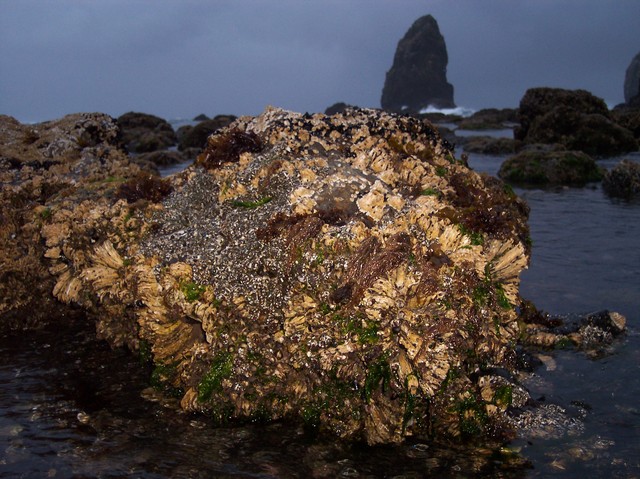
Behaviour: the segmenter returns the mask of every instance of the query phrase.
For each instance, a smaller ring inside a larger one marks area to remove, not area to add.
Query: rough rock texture
[[[329,117],[269,109],[256,118],[243,117],[209,138],[207,147],[194,166],[164,181],[141,170],[108,143],[115,126],[109,117],[94,115],[66,118],[64,138],[80,138],[89,145],[96,140],[87,131],[106,139],[97,147],[45,142],[40,147],[54,156],[35,159],[46,167],[25,166],[25,155],[3,151],[2,170],[2,253],[15,259],[2,261],[2,321],[30,307],[35,312],[48,294],[95,319],[99,335],[114,345],[125,345],[153,358],[155,379],[180,398],[183,409],[207,412],[220,420],[294,418],[346,439],[364,439],[370,443],[394,442],[413,434],[455,438],[496,433],[509,405],[509,385],[484,375],[490,366],[511,367],[518,330],[517,314],[519,274],[529,261],[527,206],[498,180],[473,172],[455,158],[429,123],[370,110],[352,110]],[[17,144],[38,150],[38,134],[16,123]]]
[[[499,177],[511,183],[521,184],[582,186],[589,182],[602,180],[604,172],[589,155],[579,151],[554,150],[550,151],[537,151],[527,150],[510,157],[503,162],[498,173]]]
[[[381,105],[383,109],[391,111],[417,112],[431,105],[440,108],[451,108],[455,107],[453,96],[453,86],[447,82],[446,73],[448,58],[445,42],[435,19],[430,14],[417,19],[398,44],[391,69],[387,72],[382,94]]]
[[[535,310],[527,312],[534,314],[522,314],[522,320],[524,325],[520,341],[525,345],[546,348],[565,348],[569,346],[573,346],[585,351],[594,356],[600,355],[606,347],[610,346],[613,340],[623,334],[626,330],[626,318],[618,312],[604,310],[586,314],[548,315]]]
[[[23,125],[11,117],[0,115],[0,304],[1,328],[34,326],[53,317],[63,317],[73,311],[55,300],[51,293],[55,282],[55,273],[50,270],[45,255],[46,245],[42,236],[51,226],[52,215],[64,204],[74,204],[78,211],[69,212],[69,218],[75,217],[78,224],[70,223],[62,226],[69,234],[73,229],[77,243],[93,241],[94,229],[82,230],[81,210],[90,216],[93,202],[112,202],[111,191],[127,178],[141,172],[141,168],[118,149],[118,128],[111,117],[97,113],[67,115],[59,120],[33,125]]]
[[[542,143],[560,143],[568,150],[578,150],[594,156],[611,156],[637,150],[638,144],[630,131],[612,121],[610,113],[604,101],[583,90],[567,90],[551,88],[536,88],[527,90],[520,103],[518,114],[521,125],[514,130],[514,138],[523,144]]]
[[[624,88],[624,98],[626,103],[630,103],[634,97],[640,96],[640,51],[631,61],[625,73]]]
[[[121,132],[122,141],[128,151],[132,153],[142,153],[162,150],[175,145],[177,142],[176,134],[170,124],[165,120],[156,116],[143,113],[133,112],[129,112],[120,116],[116,120]]]
[[[605,173],[602,186],[604,190],[609,196],[630,199],[640,197],[640,164],[629,160],[623,160],[610,170]]]

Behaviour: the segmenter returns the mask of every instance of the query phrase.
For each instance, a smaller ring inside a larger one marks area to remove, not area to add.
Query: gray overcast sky
[[[589,90],[612,105],[623,101],[624,71],[640,48],[640,0],[237,0],[231,1],[175,0],[0,0],[0,112],[24,121],[41,121],[80,111],[101,111],[116,116],[131,110],[152,113],[169,119],[193,117],[197,114],[257,114],[270,104],[298,111],[318,112],[338,101],[378,108],[386,71],[390,68],[397,43],[414,21],[422,15],[432,14],[438,22],[449,53],[448,79],[453,85],[457,105],[474,108],[517,106],[527,87],[546,86]]]

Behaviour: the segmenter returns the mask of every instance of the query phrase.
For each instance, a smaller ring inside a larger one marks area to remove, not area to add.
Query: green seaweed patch
[[[48,220],[52,215],[52,211],[50,207],[46,207],[40,211],[39,215],[42,220]]]
[[[369,402],[373,393],[376,389],[380,388],[384,394],[389,389],[391,380],[391,369],[389,364],[387,355],[383,354],[369,366],[365,380],[363,391],[364,398],[367,403]]]
[[[442,192],[439,190],[435,188],[428,187],[420,191],[420,195],[423,196],[435,196],[439,198],[442,196]]]
[[[494,283],[496,293],[496,297],[498,305],[502,308],[507,310],[512,309],[513,305],[509,301],[504,290],[502,283]]]
[[[193,302],[199,300],[202,296],[206,290],[206,286],[197,283],[192,281],[185,281],[180,283],[180,288],[185,298],[189,302]]]
[[[378,332],[378,325],[374,322],[368,322],[358,317],[354,317],[352,316],[346,317],[336,313],[333,316],[333,320],[340,324],[341,327],[344,334],[354,334],[357,336],[357,340],[360,345],[373,344],[377,343],[379,341]]]
[[[215,392],[222,392],[222,381],[230,377],[233,369],[233,355],[228,352],[221,351],[214,356],[210,369],[205,375],[198,386],[198,401],[202,403],[208,401]]]
[[[268,203],[272,200],[272,197],[264,197],[256,201],[244,201],[234,200],[231,204],[235,207],[250,209],[254,209],[258,207],[262,206]]]
[[[151,346],[149,342],[143,339],[139,341],[138,346],[138,355],[139,361],[142,365],[146,365],[151,364],[153,359],[152,350]]]
[[[472,394],[456,402],[455,411],[458,415],[460,432],[463,437],[471,437],[478,436],[484,431],[488,421],[488,417],[484,403]]]
[[[493,397],[493,403],[498,406],[502,408],[506,408],[512,405],[513,397],[513,390],[512,386],[508,385],[500,385],[495,391]]]
[[[484,283],[477,286],[473,289],[472,296],[474,304],[478,307],[484,307],[487,305],[490,292],[489,287],[488,289],[487,284]]]
[[[156,364],[152,371],[150,379],[150,385],[156,390],[166,395],[176,398],[180,398],[184,395],[184,391],[182,388],[174,386],[174,382],[177,374],[176,364]]]
[[[328,374],[326,382],[319,386],[314,388],[309,400],[305,401],[300,409],[300,416],[306,428],[312,430],[317,430],[321,423],[321,418],[324,413],[334,416],[340,416],[346,414],[357,420],[360,416],[360,411],[356,408],[345,408],[345,404],[352,403],[354,399],[358,397],[360,393],[352,384],[352,383],[339,378],[334,367]]]
[[[484,245],[484,236],[481,232],[473,231],[468,228],[462,224],[458,224],[458,228],[461,233],[466,236],[470,239],[472,245],[476,246],[480,246]]]
[[[574,345],[573,341],[569,338],[565,336],[561,336],[555,341],[554,346],[555,349],[568,349],[573,347]]]

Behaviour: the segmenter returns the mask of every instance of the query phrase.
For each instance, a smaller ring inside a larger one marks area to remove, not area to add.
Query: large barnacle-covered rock
[[[510,366],[517,334],[518,276],[529,260],[527,207],[498,179],[475,173],[457,159],[428,122],[373,110],[350,109],[334,116],[299,114],[270,107],[258,117],[243,117],[212,135],[195,165],[161,183],[138,173],[117,185],[99,185],[102,201],[82,201],[79,193],[58,199],[42,229],[48,271],[54,278],[53,294],[62,302],[78,305],[95,318],[101,337],[152,354],[156,378],[181,399],[183,409],[206,412],[220,419],[298,419],[345,439],[363,439],[372,444],[396,442],[409,435],[472,436],[495,431],[509,403],[509,383],[487,379],[489,371]]]

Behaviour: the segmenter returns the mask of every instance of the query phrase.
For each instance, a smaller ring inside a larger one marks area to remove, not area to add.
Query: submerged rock
[[[590,156],[580,151],[573,151],[536,149],[522,151],[506,159],[499,169],[498,176],[508,182],[517,184],[582,186],[589,182],[601,180],[604,172]]]
[[[431,105],[438,108],[454,108],[453,91],[453,86],[447,82],[446,73],[448,58],[445,41],[439,30],[437,22],[430,14],[417,19],[398,44],[391,69],[387,72],[382,94],[381,103],[382,108],[390,111],[417,112]]]
[[[221,421],[292,418],[346,439],[365,439],[369,444],[396,442],[411,434],[452,438],[493,434],[502,423],[509,405],[508,383],[485,377],[491,366],[510,369],[515,361],[513,346],[519,335],[517,316],[519,274],[529,261],[527,206],[496,178],[473,172],[456,159],[430,123],[371,110],[352,109],[332,116],[298,114],[271,108],[256,118],[244,117],[211,136],[195,165],[165,181],[140,171],[123,153],[114,150],[95,165],[94,181],[81,182],[39,198],[40,206],[26,204],[14,230],[3,233],[3,242],[29,240],[39,247],[32,255],[38,271],[22,273],[27,285],[39,280],[61,302],[82,310],[96,321],[98,335],[114,345],[125,345],[154,360],[156,381],[180,398],[183,409],[206,412]],[[46,209],[46,219],[26,233],[19,226],[39,207]],[[26,306],[37,308],[40,297],[21,304],[14,295],[4,306],[3,313]],[[3,185],[33,172],[8,168]],[[21,184],[3,190],[3,210]],[[107,180],[124,166],[131,169],[119,181]],[[14,256],[25,256],[14,243]],[[38,181],[59,181],[46,176]]]
[[[467,152],[491,155],[501,155],[510,154],[514,152],[515,147],[513,139],[507,138],[484,136],[473,136],[469,137],[458,137],[458,138],[462,144],[463,149]]]
[[[629,160],[622,160],[610,170],[605,173],[603,180],[603,189],[609,196],[630,199],[640,197],[640,164]]]
[[[614,339],[626,332],[626,318],[620,313],[607,310],[603,310],[586,314],[548,315],[536,311],[534,318],[523,316],[524,327],[521,340],[525,345],[547,348],[563,348],[569,346],[574,346],[593,355],[600,355],[605,348],[610,346]]]

